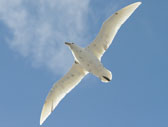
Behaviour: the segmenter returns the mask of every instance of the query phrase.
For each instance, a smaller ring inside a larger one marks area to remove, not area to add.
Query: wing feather
[[[67,93],[68,93],[78,84],[87,73],[79,64],[73,64],[72,67],[67,74],[65,74],[63,78],[58,81],[58,82],[54,84],[47,97],[43,107],[42,110],[41,116],[40,119],[40,126],[43,123],[55,108]]]
[[[93,52],[98,59],[101,59],[102,56],[107,49],[109,47],[117,32],[121,26],[129,17],[136,9],[141,3],[142,2],[138,2],[134,3],[130,5],[129,5],[122,9],[118,11],[106,20],[103,24],[100,31],[93,42],[87,47],[89,50]]]

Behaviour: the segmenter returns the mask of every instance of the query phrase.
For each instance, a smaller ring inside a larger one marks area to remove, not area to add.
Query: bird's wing
[[[79,64],[75,64],[75,62],[72,66],[72,67],[67,74],[65,74],[63,78],[58,81],[58,82],[54,84],[47,97],[45,101],[44,105],[42,109],[40,120],[40,125],[44,122],[51,113],[63,98],[66,94],[70,92],[82,79],[88,72],[83,69]]]
[[[110,45],[117,32],[121,26],[129,17],[136,9],[141,3],[142,2],[138,2],[131,4],[120,10],[115,13],[104,22],[101,28],[99,33],[98,34],[95,39],[87,48],[94,53],[95,57],[96,55],[98,59],[101,59],[102,56],[106,50]]]

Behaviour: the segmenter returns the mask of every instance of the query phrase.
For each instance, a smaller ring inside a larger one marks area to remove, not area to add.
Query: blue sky
[[[46,0],[45,2],[42,0],[0,0],[0,101],[0,126],[7,127],[38,127],[42,106],[47,95],[54,82],[61,78],[68,70],[74,61],[70,50],[64,45],[64,41],[70,41],[82,46],[88,45],[96,36],[101,26],[102,22],[120,8],[137,1],[133,0],[75,0]],[[157,1],[141,0],[142,4],[121,28],[110,47],[102,59],[104,66],[113,72],[113,80],[107,84],[102,83],[100,80],[90,74],[85,77],[80,84],[67,95],[43,125],[45,127],[63,127],[67,126],[72,127],[76,126],[85,127],[168,127],[168,91],[168,82],[167,78],[168,70],[168,49],[167,24],[168,20],[167,9],[167,0]]]

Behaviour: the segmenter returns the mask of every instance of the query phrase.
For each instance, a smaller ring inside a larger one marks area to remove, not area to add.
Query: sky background
[[[42,107],[45,99],[54,82],[60,79],[68,70],[74,61],[71,53],[68,47],[64,45],[64,41],[69,41],[85,47],[95,38],[104,20],[106,19],[116,11],[127,5],[136,2],[135,0],[43,0],[0,0],[0,127],[39,127],[39,121]],[[78,86],[69,93],[61,102],[55,110],[45,122],[42,127],[136,127],[168,127],[168,38],[167,34],[168,27],[167,0],[157,1],[159,0],[141,0],[142,4],[133,14],[121,28],[115,38],[112,44],[103,57],[102,62],[106,68],[112,71],[113,76],[113,80],[107,84],[103,83],[97,78],[90,74],[85,77]]]

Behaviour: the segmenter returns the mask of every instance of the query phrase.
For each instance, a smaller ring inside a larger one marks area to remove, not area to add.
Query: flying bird
[[[40,125],[43,125],[42,124],[53,111],[55,108],[59,103],[65,96],[68,93],[81,81],[83,77],[89,73],[91,73],[97,77],[103,82],[107,83],[112,80],[112,74],[109,70],[105,68],[101,62],[101,58],[112,42],[117,32],[121,26],[138,7],[141,3],[142,2],[137,2],[132,4],[131,4],[116,12],[105,21],[102,26],[98,34],[95,39],[91,44],[84,48],[82,48],[74,43],[66,42],[65,43],[70,49],[74,57],[75,62],[74,63],[68,73],[64,75],[61,79],[54,84],[47,97],[43,106],[40,119]]]

